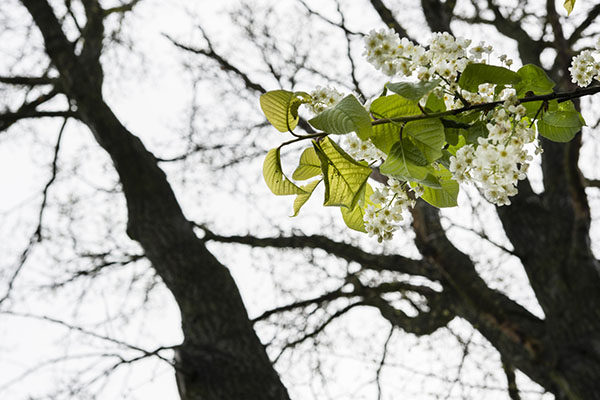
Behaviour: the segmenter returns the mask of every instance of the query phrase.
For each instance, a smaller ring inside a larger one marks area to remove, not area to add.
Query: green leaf
[[[426,82],[419,82],[415,83],[411,82],[389,83],[386,86],[389,90],[405,98],[406,99],[418,102],[421,98],[430,92],[438,86],[441,80],[434,80]]]
[[[426,101],[425,109],[429,112],[441,112],[446,111],[446,107],[445,102],[443,97],[439,97],[434,93],[433,92],[428,95],[427,102]]]
[[[306,102],[311,96],[304,92],[292,92],[284,90],[276,90],[265,93],[260,96],[260,106],[267,119],[278,131],[283,132],[291,131],[296,127],[299,120],[298,108],[301,104]]]
[[[304,150],[300,158],[299,165],[293,173],[292,178],[296,180],[305,180],[321,174],[321,167],[319,158],[316,153],[314,147],[309,147]]]
[[[392,146],[385,162],[380,167],[380,171],[384,174],[402,180],[414,181],[429,185],[439,186],[435,179],[430,176],[433,169],[430,166],[425,156],[418,147],[413,144],[407,137]]]
[[[518,97],[523,97],[527,92],[532,92],[536,95],[539,95],[552,93],[555,83],[550,79],[542,68],[532,64],[528,64],[518,69],[517,74],[523,79],[515,85]]]
[[[293,217],[297,216],[301,208],[308,200],[318,185],[323,179],[319,179],[311,182],[301,188],[306,192],[297,195],[293,205],[294,213],[292,216]]]
[[[407,123],[402,132],[403,136],[406,135],[412,139],[416,145],[423,153],[429,162],[432,162],[442,156],[442,148],[445,143],[445,138],[444,127],[442,123],[438,118],[416,121],[414,121]]]
[[[541,119],[537,123],[537,127],[539,134],[550,140],[557,142],[567,142],[573,139],[576,133],[580,131],[583,126],[585,126],[585,121],[579,112],[575,110],[573,104],[569,102],[560,103],[557,110],[553,111],[544,112]]]
[[[369,197],[373,194],[373,190],[368,183],[364,186],[359,195],[359,199],[356,205],[353,209],[345,208],[340,208],[342,215],[343,219],[347,226],[351,229],[366,233],[364,225],[364,215],[365,211],[368,206],[373,204]]]
[[[323,174],[325,186],[325,206],[341,206],[353,209],[359,199],[359,194],[372,171],[365,163],[359,163],[350,156],[328,137],[319,142],[313,142],[316,152],[321,161],[321,166]]]
[[[470,127],[466,130],[466,134],[464,136],[466,144],[474,144],[478,143],[478,138],[480,137],[487,138],[489,134],[488,128],[484,122],[477,122]]]
[[[453,180],[450,172],[444,168],[435,172],[435,175],[442,187],[438,188],[424,186],[424,192],[421,198],[425,201],[434,206],[440,208],[457,206],[457,199],[459,191],[459,186],[457,182]]]
[[[352,95],[348,95],[333,107],[326,110],[310,120],[309,123],[314,127],[328,133],[337,134],[345,134],[354,131],[363,141],[370,137],[372,132],[371,121],[369,114],[356,98]]]
[[[515,72],[503,67],[496,66],[475,63],[467,65],[467,66],[461,75],[458,83],[460,87],[473,93],[477,93],[479,84],[490,83],[500,85],[514,85],[521,81],[522,78]]]
[[[569,16],[573,10],[575,3],[576,0],[565,0],[563,5]]]
[[[305,191],[297,186],[289,180],[287,178],[283,173],[280,158],[280,148],[274,148],[269,151],[265,159],[263,166],[263,176],[266,183],[270,190],[276,195],[288,195],[305,193]]]
[[[378,119],[382,119],[421,114],[421,111],[415,101],[408,100],[398,95],[392,95],[378,98],[372,102],[370,109],[371,113]],[[375,146],[386,153],[390,151],[392,145],[400,140],[400,131],[403,124],[397,123],[387,123],[373,126],[373,131],[371,139]]]

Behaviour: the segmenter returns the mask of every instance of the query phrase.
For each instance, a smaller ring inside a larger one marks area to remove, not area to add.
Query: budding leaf
[[[523,79],[515,72],[503,67],[489,65],[485,64],[474,63],[468,65],[462,73],[458,83],[461,88],[473,93],[477,93],[479,84],[488,83],[500,85],[514,85],[520,82]]]
[[[431,80],[433,81],[421,82],[417,82],[415,83],[411,82],[389,83],[386,86],[389,90],[405,98],[406,99],[418,102],[421,98],[430,92],[438,86],[441,80]]]
[[[309,147],[304,150],[300,158],[299,165],[291,177],[296,180],[305,180],[321,174],[321,166],[319,158],[316,153],[314,147]]]
[[[366,230],[364,226],[364,215],[366,208],[370,205],[374,205],[370,198],[373,193],[371,186],[367,183],[363,187],[359,195],[359,199],[356,205],[353,209],[345,208],[344,207],[340,208],[343,219],[347,226],[351,229],[366,233]]]
[[[323,179],[319,179],[311,182],[301,188],[306,192],[297,195],[293,205],[294,213],[292,216],[293,217],[297,216],[301,208],[308,200],[318,185]]]
[[[350,156],[328,137],[319,142],[313,142],[317,154],[320,159],[325,186],[325,206],[341,206],[353,209],[359,200],[361,191],[372,171],[365,163],[359,163]]]
[[[302,189],[289,180],[287,178],[283,173],[280,158],[280,148],[276,148],[269,151],[265,159],[263,166],[263,176],[266,183],[270,190],[276,195],[288,195],[305,193],[305,190]]]
[[[569,15],[573,10],[575,3],[576,0],[565,0],[563,5]]]
[[[285,132],[293,130],[297,125],[299,120],[298,109],[301,104],[307,102],[311,95],[304,92],[292,92],[284,90],[276,90],[265,93],[260,96],[260,106],[268,121],[280,132]]]
[[[412,101],[397,95],[392,95],[378,98],[372,102],[370,109],[371,113],[378,119],[384,119],[422,114],[418,106],[416,101]],[[403,125],[400,123],[386,123],[373,126],[373,132],[371,140],[375,146],[386,153],[388,153],[393,145],[400,139],[400,131]]]
[[[364,140],[368,139],[372,134],[371,120],[369,114],[356,98],[352,95],[348,95],[333,107],[329,108],[310,120],[309,123],[314,127],[328,133],[337,134],[345,134],[353,131],[357,133],[358,137]]]

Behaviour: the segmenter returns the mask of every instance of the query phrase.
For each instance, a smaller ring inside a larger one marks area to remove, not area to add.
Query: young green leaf
[[[288,195],[305,193],[305,191],[297,186],[289,180],[287,178],[283,173],[280,158],[280,147],[269,150],[263,165],[263,176],[266,183],[270,190],[276,195]]]
[[[357,162],[328,137],[319,142],[313,142],[317,154],[321,161],[321,166],[323,173],[325,188],[325,206],[340,206],[352,209],[356,204],[359,198],[359,194],[372,171],[366,164]]]
[[[309,123],[314,127],[328,133],[335,134],[345,134],[354,131],[363,141],[370,137],[372,132],[371,121],[369,114],[356,98],[352,95],[348,95],[333,107],[326,110],[310,120]]]
[[[306,192],[297,195],[293,205],[294,213],[292,216],[293,217],[297,216],[301,208],[308,200],[318,185],[323,179],[319,179],[311,182],[306,185],[302,186],[302,189]]]
[[[452,177],[451,173],[447,169],[442,169],[435,172],[435,175],[441,186],[440,188],[429,187],[424,185],[424,192],[421,198],[425,201],[434,206],[440,208],[457,206],[457,199],[459,191],[459,185]]]
[[[299,165],[293,173],[292,178],[296,180],[305,180],[321,174],[321,167],[319,158],[316,153],[314,147],[309,147],[304,150],[300,158]]]
[[[431,185],[438,187],[440,186],[436,179],[431,177],[432,170],[427,159],[420,149],[411,142],[407,137],[396,143],[391,149],[385,162],[380,167],[380,171],[384,174],[400,180],[405,180],[419,182],[424,184]]]
[[[527,92],[532,92],[536,95],[540,95],[552,93],[555,83],[550,79],[542,68],[532,64],[527,64],[520,68],[516,73],[523,79],[514,86],[517,91],[517,95],[520,97],[524,96]]]
[[[567,142],[573,139],[576,133],[585,125],[585,121],[581,115],[573,106],[570,102],[560,103],[557,110],[553,111],[544,112],[541,119],[537,123],[537,127],[539,134],[555,142]]]
[[[278,131],[283,132],[291,131],[296,127],[299,120],[298,110],[299,106],[310,98],[310,95],[304,92],[292,92],[284,90],[276,90],[265,93],[260,96],[260,106],[267,119]]]
[[[382,119],[421,114],[421,111],[418,106],[417,102],[406,99],[398,95],[393,95],[378,98],[372,102],[370,109],[371,113],[378,119]],[[374,125],[371,140],[375,146],[386,153],[388,153],[393,145],[400,140],[400,131],[403,124],[395,123],[387,123],[387,124]]]
[[[436,118],[410,122],[406,124],[402,133],[413,139],[414,142],[430,163],[442,156],[442,148],[445,143],[444,127],[440,120]]]
[[[342,207],[340,208],[343,219],[347,226],[351,229],[366,233],[364,225],[364,214],[367,206],[373,204],[370,198],[373,193],[372,187],[367,182],[363,187],[359,195],[359,199],[355,207],[352,209]]]
[[[409,100],[418,102],[422,97],[429,93],[438,86],[441,80],[431,80],[433,81],[421,82],[421,81],[416,83],[410,82],[388,83],[386,86],[389,90]]]
[[[521,81],[522,78],[515,72],[503,67],[496,66],[475,63],[467,65],[467,66],[461,75],[458,83],[461,88],[473,93],[477,93],[479,84],[490,83],[500,85],[514,85]]]
[[[575,3],[576,0],[565,0],[563,5],[569,16],[573,10]]]

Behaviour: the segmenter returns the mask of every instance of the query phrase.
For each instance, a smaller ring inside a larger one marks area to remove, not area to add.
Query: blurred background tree
[[[329,84],[369,100],[385,79],[362,60],[364,34],[383,25],[418,43],[434,32],[445,31],[479,41],[482,37],[520,64],[542,65],[561,91],[572,88],[567,70],[574,52],[593,45],[597,37],[600,6],[582,1],[569,18],[555,1],[333,1],[229,1],[222,4],[142,1],[5,0],[1,6],[0,133],[3,168],[2,278],[4,285],[0,306],[4,329],[5,379],[0,388],[6,398],[172,398],[178,389],[181,399],[252,399],[518,398],[600,399],[600,284],[598,254],[598,140],[593,98],[580,102],[589,126],[569,144],[543,142],[544,152],[509,207],[494,208],[471,189],[464,190],[458,209],[441,212],[419,201],[403,233],[384,246],[344,228],[339,215],[312,202],[293,220],[287,199],[272,199],[259,175],[263,155],[281,139],[258,110],[258,95],[272,89],[305,90]]]

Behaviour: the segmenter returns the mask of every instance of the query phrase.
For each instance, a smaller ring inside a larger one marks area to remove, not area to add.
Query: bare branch
[[[57,80],[53,78],[45,77],[38,77],[16,76],[0,76],[0,83],[13,85],[28,86],[51,85],[56,84]]]
[[[104,16],[106,16],[117,13],[124,13],[132,11],[135,6],[142,1],[140,0],[132,0],[132,1],[125,3],[121,4],[121,5],[106,9],[103,12]]]
[[[406,30],[402,27],[398,21],[393,15],[390,9],[384,4],[382,0],[369,0],[375,10],[378,14],[383,22],[389,27],[393,29],[400,37],[404,37],[412,39],[408,34]]]
[[[356,262],[368,269],[381,271],[385,270],[427,277],[434,280],[440,277],[439,273],[427,262],[423,260],[416,260],[397,255],[385,255],[368,253],[352,245],[335,241],[322,235],[277,237],[259,238],[251,235],[241,236],[223,236],[215,234],[203,225],[196,225],[205,232],[204,240],[225,243],[236,243],[248,245],[255,247],[267,247],[297,249],[305,248],[322,249],[338,257],[350,262]]]
[[[208,50],[194,48],[183,44],[177,41],[166,34],[162,34],[177,47],[186,51],[196,54],[200,54],[212,59],[218,63],[220,67],[242,79],[247,88],[254,90],[260,93],[265,93],[267,90],[261,85],[251,80],[248,75],[233,65],[214,50],[211,42],[202,28],[198,27],[207,43]]]

